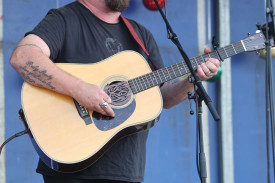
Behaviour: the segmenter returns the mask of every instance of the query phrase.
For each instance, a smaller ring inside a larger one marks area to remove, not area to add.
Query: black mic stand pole
[[[270,114],[271,126],[272,139],[273,155],[273,165],[274,167],[275,165],[275,144],[274,146],[275,140],[275,131],[274,110],[274,105],[273,86],[273,76],[272,65],[271,44],[273,38],[274,40],[274,32],[273,30],[273,35],[269,35],[269,31],[271,34],[271,29],[275,30],[274,18],[275,16],[275,1],[271,0],[271,7],[269,4],[269,0],[267,0],[266,3],[266,23],[265,27],[266,31],[266,119],[267,129],[268,129],[269,123],[269,116]],[[270,25],[268,22],[269,13],[271,15],[272,23],[273,27],[269,27]],[[268,182],[270,178],[269,177],[269,172],[268,175]],[[274,175],[275,173],[275,168],[273,167],[274,169]],[[268,132],[269,130],[267,130],[267,134],[269,134]],[[268,153],[267,151],[267,153],[269,157],[269,152]],[[269,150],[269,148],[268,147],[268,152]],[[269,144],[266,145],[269,146]],[[268,165],[269,167],[269,162]]]
[[[190,60],[186,53],[184,51],[179,41],[178,40],[177,36],[173,31],[160,6],[157,0],[154,0],[156,5],[157,5],[158,9],[162,16],[164,21],[165,21],[168,31],[169,29],[169,34],[168,36],[175,45],[176,45],[182,56],[187,65],[190,72],[194,78],[195,79],[195,83],[201,93],[202,96],[201,97],[205,102],[205,103],[208,107],[210,111],[210,112],[215,120],[215,121],[219,121],[220,119],[220,117],[215,108],[210,97],[207,94],[200,80],[196,74],[193,68]]]
[[[202,104],[202,98],[200,98],[199,91],[195,88],[197,88],[195,84],[194,83],[194,81],[193,77],[189,77],[189,81],[192,83],[194,84],[194,88],[196,92],[195,93],[192,97],[191,94],[192,96],[191,92],[188,92],[188,97],[189,101],[191,99],[195,100],[196,104],[196,114],[197,124],[196,122],[197,128],[196,134],[198,141],[197,139],[196,150],[196,157],[197,169],[199,176],[200,174],[200,179],[202,183],[206,183],[207,174],[206,157],[204,150],[204,144],[202,124],[202,115],[203,111]],[[190,111],[190,114],[193,114],[193,111]],[[200,151],[198,154],[198,147]],[[199,158],[198,156],[199,154]]]
[[[186,53],[184,51],[179,41],[178,40],[177,36],[173,31],[169,23],[160,6],[157,0],[154,0],[155,4],[156,4],[161,15],[166,24],[166,25],[168,32],[168,37],[177,47],[188,67],[188,68],[192,75],[191,80],[193,80],[193,82],[197,87],[197,91],[195,88],[195,95],[197,95],[199,100],[196,100],[197,104],[197,106],[201,106],[201,101],[204,100],[206,105],[207,105],[210,112],[215,120],[218,121],[220,120],[220,117],[217,112],[210,98],[207,94],[200,80],[196,74],[193,68],[190,60]],[[205,155],[204,151],[203,140],[202,128],[200,119],[198,119],[198,125],[200,125],[199,130],[200,153],[199,162],[199,172],[201,180],[202,183],[206,183],[206,180],[207,176]],[[202,110],[198,111],[196,112],[198,112],[198,116],[201,117]],[[196,108],[201,110],[201,107]]]

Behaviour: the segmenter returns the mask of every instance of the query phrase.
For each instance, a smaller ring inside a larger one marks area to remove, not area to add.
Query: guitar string
[[[135,88],[134,92],[137,93],[141,91],[145,90],[149,88],[160,84],[170,80],[181,76],[188,73],[189,71],[188,67],[187,66],[184,62],[179,62],[179,63],[166,67],[145,75],[132,79],[134,81],[139,85],[137,91],[136,86],[134,86]],[[219,52],[220,56],[224,59],[245,51],[241,41],[234,43],[226,46],[222,48],[220,48]],[[197,65],[203,62],[205,62],[205,58],[210,57],[219,59],[218,55],[216,51],[213,51],[213,52],[199,56],[195,57],[191,59],[190,60],[195,70],[197,66]],[[248,39],[247,40],[243,40],[244,45],[245,44],[256,40]],[[131,88],[133,88],[133,84],[130,79],[129,82],[131,86]],[[158,77],[156,77],[155,73],[157,73]]]
[[[169,74],[170,72],[170,79],[174,79],[175,78],[183,75],[187,73],[188,73],[189,69],[187,70],[187,67],[185,63],[183,65],[182,61],[181,63],[170,66],[167,67],[165,72],[163,69],[162,75],[163,75],[160,79],[161,82],[169,80],[166,70]],[[198,66],[198,63],[204,62],[205,58],[210,57],[218,58],[217,54],[213,52],[211,52],[211,53],[203,55],[190,59],[194,66],[194,70],[196,67],[197,64]],[[146,89],[149,87],[155,86],[161,83],[155,82],[152,79],[150,80],[154,82],[149,82],[148,84],[141,81],[139,84],[142,85],[142,90]],[[186,70],[186,72],[182,73],[182,66],[179,67],[179,64],[182,64],[184,69]],[[145,77],[148,77],[148,75],[151,79],[151,75],[149,74],[141,77],[143,81],[144,76]],[[173,75],[175,76],[171,77],[171,70],[174,74]],[[237,48],[238,47],[234,48],[237,49]],[[195,65],[194,63],[195,60]],[[230,47],[232,47],[231,45]],[[138,77],[137,79],[139,79]]]
[[[142,76],[138,83],[141,85],[141,90],[144,90],[151,87],[161,83],[162,82],[166,82],[164,81],[170,80],[188,73],[189,69],[188,70],[186,64],[180,63],[183,66],[179,66],[179,64],[178,64],[165,68],[165,70],[161,70],[162,72],[162,76],[159,83],[158,80],[153,80],[151,76],[155,74],[150,74]],[[195,70],[199,62],[204,62],[205,57],[212,57],[217,58],[216,54],[213,55],[213,52],[211,55],[207,54],[208,55],[201,56],[202,58],[199,57],[191,59],[192,62]],[[149,82],[144,82],[144,78],[150,78],[151,81]],[[186,71],[187,72],[182,73],[182,69],[178,69],[180,68],[184,68]],[[231,53],[230,55],[232,55]],[[170,75],[170,79],[169,77]],[[137,79],[139,79],[138,77]],[[154,79],[154,76],[153,77]]]
[[[154,80],[158,82],[154,82],[152,78],[151,73],[135,78],[135,79],[139,81],[135,81],[139,84],[139,90],[132,91],[135,92],[133,93],[139,92],[144,90],[162,83],[175,78],[181,76],[187,73],[188,73],[189,69],[188,69],[186,64],[182,62],[179,63],[165,68],[165,70],[163,69],[157,70],[160,72],[162,72],[162,75],[159,80],[161,81],[159,83],[158,80]],[[211,52],[211,53],[195,57],[189,60],[193,63],[194,68],[195,70],[198,64],[199,63],[204,62],[205,58],[210,57],[219,59],[218,58],[217,53],[213,52]],[[148,78],[149,77],[152,82],[144,82],[144,78]],[[182,73],[182,67],[185,69],[186,72]],[[172,78],[171,73],[171,69],[174,74],[174,75]],[[239,48],[235,46],[236,51]],[[180,63],[182,65],[179,68]],[[229,47],[234,47],[233,45]],[[169,76],[170,74],[170,78],[169,80]],[[228,53],[228,48],[227,51]],[[195,60],[195,65],[194,63]],[[175,67],[176,65],[176,69]]]
[[[139,90],[141,91],[148,88],[148,87],[155,86],[162,83],[166,81],[183,75],[189,72],[189,69],[188,69],[186,64],[182,62],[175,64],[164,69],[163,68],[158,70],[158,72],[151,72],[154,74],[150,74],[144,75],[134,79],[136,82],[137,83],[141,86]],[[155,73],[158,73],[158,78],[154,80],[150,79],[154,82],[150,82],[148,86],[147,87],[147,83],[144,83],[143,80],[144,77],[151,77],[151,75],[155,75]],[[207,54],[203,57],[213,57],[217,58],[216,53],[212,53],[214,52]],[[199,61],[200,62],[201,62],[201,58],[197,57]],[[171,71],[174,73],[172,77],[171,75]],[[168,74],[166,73],[170,73],[170,79],[169,78]],[[194,65],[194,59],[191,59],[193,62]],[[210,56],[211,55],[213,56]]]

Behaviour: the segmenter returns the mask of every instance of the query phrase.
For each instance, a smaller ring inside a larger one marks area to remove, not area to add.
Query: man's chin
[[[122,12],[126,9],[128,8],[130,0],[105,0],[105,3],[108,8],[113,11]]]

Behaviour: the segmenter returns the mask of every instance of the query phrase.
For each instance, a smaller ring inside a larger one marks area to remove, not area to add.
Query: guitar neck
[[[185,62],[186,61],[183,61],[178,63],[155,71],[135,78],[128,81],[133,93],[135,94],[150,88],[161,84],[174,79],[190,73],[190,71],[187,66]],[[196,70],[198,65],[199,65],[204,62],[206,58],[215,58],[221,61],[225,59],[246,51],[244,47],[243,41],[239,41],[239,42],[234,43],[224,47],[218,49],[209,53],[198,56],[190,59],[193,69]]]

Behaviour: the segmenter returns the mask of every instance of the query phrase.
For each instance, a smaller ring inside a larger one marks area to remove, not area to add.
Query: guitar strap
[[[157,71],[157,68],[154,63],[150,60],[148,51],[146,49],[139,37],[134,29],[130,23],[125,17],[121,16],[122,19],[128,29],[135,40],[143,50],[147,56],[149,61],[152,65],[155,71],[156,69]]]

